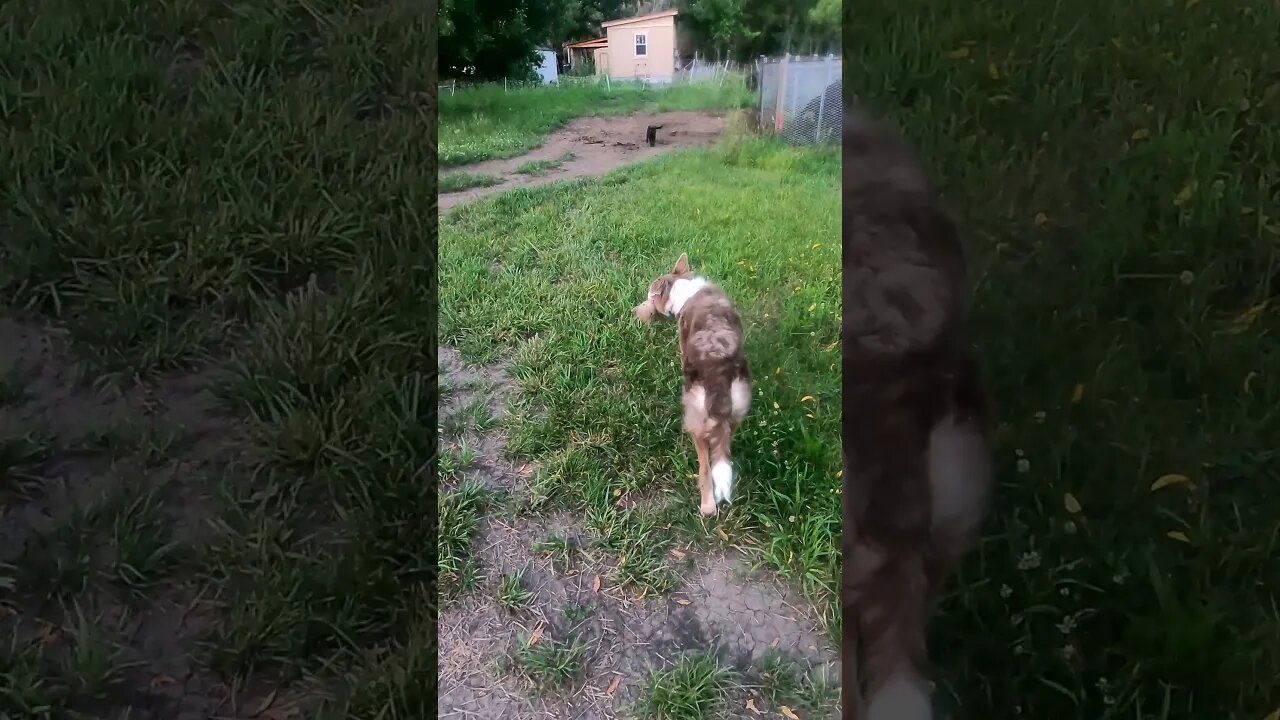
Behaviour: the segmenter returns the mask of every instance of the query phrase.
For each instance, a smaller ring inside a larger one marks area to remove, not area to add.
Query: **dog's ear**
[[[665,277],[660,277],[655,280],[651,288],[651,292],[656,296],[665,297],[670,289],[671,284],[671,280]]]
[[[690,264],[686,253],[682,253],[672,270],[670,274],[679,275],[690,273]]]

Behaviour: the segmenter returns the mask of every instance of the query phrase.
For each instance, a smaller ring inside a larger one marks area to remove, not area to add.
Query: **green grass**
[[[997,448],[999,489],[984,541],[955,582],[933,630],[934,657],[941,670],[938,702],[971,717],[1046,717],[1256,720],[1280,708],[1280,566],[1276,565],[1280,478],[1276,436],[1280,383],[1276,301],[1280,248],[1280,95],[1274,29],[1280,26],[1280,6],[1273,2],[1009,3],[981,0],[961,6],[927,0],[858,4],[845,31],[849,87],[899,121],[933,167],[973,246],[974,319],[1003,421]],[[1153,491],[1154,481],[1169,473],[1191,480]]]
[[[522,174],[542,175],[561,166],[566,162],[571,162],[576,156],[571,152],[567,152],[555,159],[533,160],[523,163],[516,167],[515,172]]]
[[[499,604],[513,612],[526,608],[534,598],[534,593],[525,586],[524,576],[527,571],[527,566],[523,566],[511,573],[503,575],[499,583],[497,598]]]
[[[468,189],[482,187],[488,187],[502,183],[502,177],[489,174],[478,174],[463,172],[455,172],[441,177],[439,183],[439,192],[444,193],[457,192]]]
[[[511,454],[537,457],[541,468],[533,483],[540,506],[561,506],[581,512],[603,548],[621,558],[613,582],[655,592],[670,590],[679,578],[669,553],[674,527],[694,533],[705,544],[754,542],[760,562],[790,576],[826,611],[834,586],[839,504],[838,248],[839,161],[835,151],[792,149],[770,141],[736,139],[711,149],[686,152],[623,169],[604,178],[512,192],[463,207],[442,221],[440,326],[443,342],[457,346],[474,362],[510,357],[519,392],[507,420]],[[736,301],[746,323],[747,353],[755,371],[755,409],[733,439],[739,475],[734,502],[708,524],[697,516],[696,457],[681,427],[674,325],[642,326],[629,314],[653,278],[667,271],[682,252],[688,252],[696,270],[719,282]],[[621,494],[674,499],[674,506],[642,502],[633,510],[616,506]]]
[[[757,690],[762,698],[764,706],[775,710],[784,705],[802,717],[820,717],[839,705],[840,691],[838,683],[834,677],[815,677],[812,672],[806,672],[796,659],[773,650],[767,652],[754,665],[752,670]]]
[[[647,678],[636,710],[638,717],[648,720],[701,720],[714,716],[714,712],[724,704],[727,691],[733,679],[732,672],[709,653],[685,653],[668,667],[653,670]]]
[[[588,605],[570,602],[565,605],[562,609],[562,615],[565,621],[569,626],[571,630],[579,626],[591,618],[594,614],[594,609]]]
[[[572,565],[574,559],[579,553],[581,549],[578,544],[565,537],[556,534],[552,534],[534,544],[533,551],[547,560],[553,573],[562,573],[567,571]]]
[[[156,490],[144,491],[131,489],[121,500],[110,528],[110,544],[113,556],[112,567],[113,573],[118,580],[136,591],[143,591],[160,579],[180,561],[181,545],[174,541]]]
[[[0,372],[0,408],[10,405],[19,405],[27,399],[27,395],[23,379],[14,368],[4,372]]]
[[[101,698],[111,686],[119,684],[123,679],[120,675],[123,665],[120,659],[121,649],[110,647],[107,639],[101,636],[96,628],[103,618],[88,618],[78,607],[74,614],[76,625],[70,630],[74,647],[65,661],[63,673],[70,690],[75,695],[86,698]]]
[[[667,87],[644,87],[634,84],[614,83],[611,90],[604,85],[576,84],[563,87],[536,87],[507,91],[495,86],[482,86],[440,97],[439,157],[442,168],[488,159],[512,157],[537,147],[548,134],[574,117],[685,110],[715,110],[739,108],[751,103],[751,96],[742,78],[728,78],[722,83],[683,84]]]
[[[460,434],[468,432],[483,432],[491,429],[496,426],[498,419],[491,410],[489,398],[482,395],[478,395],[467,401],[442,420],[445,431],[454,434]]]
[[[477,457],[475,448],[464,439],[457,442],[457,447],[443,447],[439,459],[439,472],[441,478],[456,478],[464,470],[474,465]]]
[[[57,360],[80,366],[92,388],[168,375],[195,390],[213,390],[235,421],[236,434],[168,444],[163,437],[103,438],[104,448],[36,447],[21,435],[0,441],[0,473],[38,475],[45,457],[128,454],[143,467],[121,462],[115,469],[130,484],[171,466],[191,494],[179,500],[164,492],[93,520],[78,517],[33,540],[13,566],[23,614],[45,599],[109,601],[122,584],[148,598],[171,591],[196,592],[218,612],[209,641],[181,649],[208,680],[238,687],[248,671],[280,677],[281,694],[334,697],[351,708],[350,717],[422,717],[434,687],[434,639],[426,624],[436,600],[436,470],[434,201],[438,177],[434,122],[434,16],[413,3],[267,2],[243,5],[14,0],[0,5],[0,304],[9,312],[35,315],[68,329],[73,355]],[[196,522],[200,543],[191,553],[170,553],[168,526],[206,498],[211,523]],[[24,708],[0,710],[27,717],[44,690],[23,674]],[[46,715],[69,716],[67,693],[55,694]],[[234,443],[223,455],[194,462],[191,453]],[[117,691],[106,684],[113,703],[151,703]],[[91,681],[97,658],[88,654],[81,679]],[[199,364],[218,373],[186,374]],[[116,633],[103,643],[134,642]],[[26,672],[17,660],[4,674]]]
[[[579,639],[557,640],[545,635],[535,639],[533,634],[518,644],[514,659],[515,667],[537,687],[541,690],[549,690],[567,685],[579,675],[583,668],[588,648]]]
[[[0,706],[0,717],[30,718],[39,719],[51,717],[52,709],[63,702],[68,694],[67,688],[48,673],[45,668],[48,663],[38,642],[21,642],[14,632],[0,647]]]
[[[473,582],[475,569],[470,556],[471,543],[477,528],[486,497],[483,487],[475,483],[466,483],[456,490],[446,491],[440,495],[439,518],[438,563],[439,581],[442,588],[447,590],[467,587]]]
[[[0,646],[0,717],[32,720],[61,717],[56,711],[68,705],[88,706],[102,699],[109,690],[122,682],[121,672],[126,668],[119,649],[111,646],[96,627],[103,618],[89,618],[77,607],[67,615],[74,624],[66,628],[50,628],[51,637],[65,636],[67,645],[51,652],[40,637],[21,642],[14,631]],[[59,639],[50,642],[62,644]]]

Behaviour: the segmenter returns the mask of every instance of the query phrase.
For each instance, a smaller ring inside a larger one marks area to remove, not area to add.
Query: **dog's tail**
[[[711,431],[708,444],[711,461],[711,471],[713,498],[717,504],[730,501],[733,486],[734,474],[730,447],[733,429],[727,422],[718,422]]]

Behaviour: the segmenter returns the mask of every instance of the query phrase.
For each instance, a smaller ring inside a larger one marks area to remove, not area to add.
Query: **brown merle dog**
[[[730,446],[733,433],[747,414],[751,397],[751,377],[743,349],[743,329],[739,315],[724,291],[703,278],[692,275],[687,255],[682,254],[671,272],[656,279],[650,284],[646,299],[633,309],[635,316],[647,325],[656,316],[673,317],[677,320],[679,349],[683,375],[683,405],[684,427],[693,439],[699,463],[700,512],[705,516],[715,515],[719,502],[730,502],[734,476]]]
[[[843,450],[845,466],[842,601],[843,605],[845,716],[870,720],[926,720],[932,717],[925,637],[931,602],[948,574],[976,541],[992,487],[990,448],[991,413],[976,359],[965,332],[965,261],[955,225],[940,206],[919,162],[901,136],[851,106],[844,118],[843,159]]]

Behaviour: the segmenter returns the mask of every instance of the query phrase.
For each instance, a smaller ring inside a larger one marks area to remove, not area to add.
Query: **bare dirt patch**
[[[4,657],[15,666],[1,669],[14,684],[9,697],[20,706],[37,701],[68,710],[92,711],[92,717],[205,719],[232,710],[239,694],[203,667],[195,649],[215,617],[189,564],[214,507],[209,488],[238,452],[234,421],[221,414],[210,387],[216,376],[210,371],[166,375],[140,385],[95,388],[82,382],[62,331],[45,323],[0,315],[0,635]],[[0,716],[11,708],[0,701]]]
[[[504,180],[498,184],[442,194],[438,198],[439,211],[444,212],[458,204],[512,188],[538,185],[563,179],[604,174],[623,164],[653,157],[675,149],[710,145],[720,136],[725,124],[724,116],[702,112],[670,112],[625,116],[576,118],[551,135],[541,147],[519,157],[487,161],[453,168],[451,172],[498,176]],[[570,153],[573,159],[563,160],[558,166],[539,174],[520,174],[515,170],[526,162],[557,161]],[[648,146],[645,136],[649,125],[661,125],[654,148]]]
[[[445,431],[441,446],[456,448],[465,443],[482,449],[462,475],[500,493],[506,500],[488,510],[470,547],[478,572],[473,586],[441,608],[439,631],[439,717],[530,720],[546,718],[607,719],[635,717],[650,671],[664,669],[684,652],[710,652],[735,673],[735,686],[728,694],[721,717],[752,717],[748,702],[764,716],[777,716],[788,699],[769,692],[771,659],[789,662],[813,682],[832,689],[837,688],[838,655],[800,601],[773,577],[749,573],[745,557],[684,545],[672,552],[679,557],[677,586],[671,594],[649,596],[615,586],[611,575],[625,559],[597,548],[583,518],[562,510],[534,513],[521,511],[527,473],[511,470],[520,466],[503,457],[504,441],[499,432]],[[495,410],[504,406],[502,398],[515,390],[500,366],[468,367],[453,349],[441,348],[441,417],[445,428],[453,427],[448,418],[482,402]],[[579,669],[566,684],[552,689],[537,687],[538,677],[520,668],[519,647],[532,643],[582,647]],[[804,718],[837,717],[834,690],[799,715]],[[526,599],[514,608],[500,600],[516,575]],[[571,550],[562,554],[545,549],[552,539]]]

